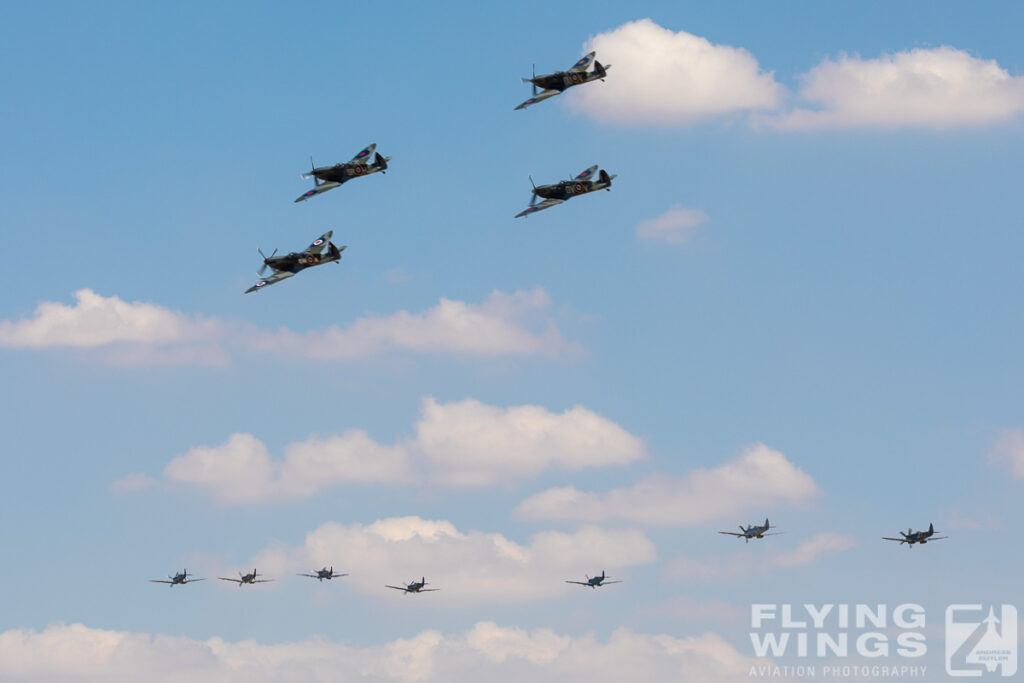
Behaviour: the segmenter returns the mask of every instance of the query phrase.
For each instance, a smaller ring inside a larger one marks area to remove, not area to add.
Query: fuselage
[[[286,255],[267,258],[264,263],[275,271],[283,271],[297,273],[309,267],[341,260],[340,252],[346,247],[339,247],[336,252],[329,249],[327,253],[314,254],[303,252],[293,252]]]
[[[547,74],[535,77],[528,81],[540,88],[545,89],[556,90],[563,93],[567,88],[594,80],[598,77],[593,73],[574,71],[559,71],[552,74]]]
[[[313,169],[310,173],[321,181],[343,183],[355,177],[371,174],[380,170],[378,167],[368,164],[347,162],[337,164],[333,166],[321,167]]]
[[[533,191],[533,193],[545,199],[552,199],[567,200],[573,197],[602,189],[608,186],[600,181],[584,181],[572,180],[570,181],[564,181],[554,184],[537,186]]]

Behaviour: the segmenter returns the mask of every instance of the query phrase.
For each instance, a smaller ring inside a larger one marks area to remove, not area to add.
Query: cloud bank
[[[670,563],[666,573],[672,580],[711,582],[729,582],[739,578],[762,574],[768,569],[779,568],[791,568],[810,565],[828,556],[851,549],[857,545],[855,539],[851,536],[834,532],[821,532],[792,550],[785,551],[772,548],[760,555],[753,555],[749,552],[736,553],[725,557],[717,557],[706,560],[695,560],[684,557],[677,558]],[[765,543],[764,539],[750,543]]]
[[[679,245],[688,242],[695,232],[697,227],[709,220],[708,216],[704,211],[684,208],[676,204],[663,214],[655,218],[642,221],[635,227],[636,236],[643,241],[655,243],[656,242]]]

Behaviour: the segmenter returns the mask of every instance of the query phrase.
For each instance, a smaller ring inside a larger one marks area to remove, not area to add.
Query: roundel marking
[[[267,284],[267,282],[265,281],[261,281],[256,284],[256,287],[261,287]]]
[[[581,193],[583,192],[583,188],[582,184],[577,183],[574,188],[575,192],[577,193]]]
[[[323,243],[324,240],[322,238],[318,238],[318,239],[314,241],[313,245],[316,246],[318,246]]]

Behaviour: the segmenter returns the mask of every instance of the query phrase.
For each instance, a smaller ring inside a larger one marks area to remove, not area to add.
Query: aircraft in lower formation
[[[565,582],[567,583],[580,585],[592,588],[603,587],[601,586],[622,582],[618,580],[614,581],[606,581],[607,578],[603,569],[601,576],[590,577],[585,575],[587,580],[583,582],[567,580]]]
[[[191,576],[186,569],[172,576],[168,575],[168,580],[150,580],[150,582],[164,583],[168,584],[172,587],[175,585],[182,585],[194,582],[205,580],[204,578],[189,578]]]
[[[739,527],[742,533],[722,531],[717,533],[745,538],[745,543],[752,539],[760,539],[766,536],[774,535],[778,535],[784,532],[771,533],[767,533],[769,529],[776,528],[771,526],[767,517],[763,525],[756,525],[752,524],[745,528],[741,524]]]
[[[906,533],[900,532],[902,538],[883,537],[883,540],[897,541],[901,544],[908,543],[908,547],[912,548],[914,544],[919,543],[923,545],[931,541],[943,540],[949,537],[934,536],[935,533],[941,533],[935,531],[932,523],[930,523],[928,530],[923,530],[915,532],[909,527]]]
[[[267,582],[272,582],[274,579],[261,579],[257,577],[262,576],[257,573],[256,569],[254,568],[253,572],[248,574],[243,574],[239,572],[239,579],[223,577],[217,577],[221,580],[236,582],[240,588],[244,584],[251,584]]]
[[[441,589],[428,589],[424,587],[428,584],[422,576],[420,582],[412,582],[405,586],[398,586],[386,585],[386,587],[402,591],[405,593],[416,593],[438,591]]]
[[[303,252],[294,252],[278,257],[276,248],[270,257],[266,257],[260,249],[257,249],[265,262],[258,273],[262,276],[268,266],[275,272],[270,277],[262,279],[244,292],[249,293],[288,278],[309,267],[340,261],[342,252],[348,247],[344,246],[338,247],[329,241],[334,231],[329,231],[313,241]],[[322,253],[326,246],[327,254]]]
[[[587,169],[571,180],[562,181],[558,183],[538,186],[533,183],[531,175],[530,180],[533,185],[532,193],[529,207],[515,216],[516,218],[540,211],[562,203],[576,196],[604,189],[609,190],[616,175],[610,175],[604,170],[600,170],[596,179],[592,176],[599,169],[597,164]],[[540,204],[536,203],[538,197],[545,199]]]
[[[310,173],[302,174],[301,178],[314,180],[314,187],[296,199],[296,203],[335,188],[354,178],[380,172],[384,174],[392,157],[383,157],[380,153],[375,154],[372,163],[369,158],[376,148],[375,142],[362,150],[351,161],[336,164],[332,166],[315,167],[310,157],[312,169]]]
[[[326,567],[320,570],[314,570],[316,574],[300,573],[296,575],[318,579],[321,583],[324,579],[329,580],[349,575],[346,573],[334,573],[333,566],[329,569]]]
[[[549,98],[560,94],[570,87],[597,80],[603,80],[611,66],[602,64],[594,59],[597,52],[591,52],[579,60],[567,71],[557,71],[556,73],[537,76],[535,71],[530,79],[523,78],[521,82],[533,84],[533,96],[516,107],[515,110],[523,109]],[[591,72],[586,72],[592,61],[595,69]],[[538,93],[538,87],[545,89]]]

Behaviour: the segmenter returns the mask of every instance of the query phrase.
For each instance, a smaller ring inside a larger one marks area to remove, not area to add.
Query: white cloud
[[[115,481],[110,485],[110,489],[114,492],[120,493],[127,492],[135,492],[145,490],[151,488],[156,485],[157,481],[143,473],[131,473]]]
[[[444,607],[543,599],[566,594],[572,587],[562,582],[606,570],[609,575],[620,575],[625,568],[655,562],[657,555],[653,542],[637,530],[607,530],[588,525],[573,532],[545,531],[534,534],[526,544],[517,543],[498,533],[458,530],[451,522],[410,517],[383,519],[368,525],[327,522],[306,535],[303,545],[295,547],[270,546],[246,562],[272,578],[327,565],[351,574],[344,581],[360,592],[388,599],[383,583],[398,585],[424,576],[431,585],[444,591]]]
[[[1009,429],[1002,432],[993,450],[989,455],[989,462],[1007,467],[1015,479],[1024,479],[1024,430],[1018,429]]]
[[[261,644],[254,641],[228,642],[218,638],[202,641],[189,638],[90,628],[80,624],[50,626],[44,630],[14,629],[0,633],[0,678],[7,680],[59,680],[83,683],[116,680],[143,680],[158,683],[187,680],[193,683],[236,681],[255,683],[304,680],[313,683],[339,680],[339,671],[351,682],[394,681],[405,683],[482,680],[498,683],[525,681],[575,683],[636,680],[638,675],[650,681],[691,680],[713,683],[747,681],[751,665],[769,662],[744,656],[714,632],[692,637],[640,633],[619,627],[604,641],[592,635],[568,636],[546,628],[527,630],[483,621],[464,633],[446,634],[431,630],[376,646],[355,647],[318,638],[291,643]]]
[[[340,435],[311,438],[286,446],[283,459],[274,459],[261,441],[250,434],[234,434],[222,445],[196,447],[170,461],[163,473],[168,481],[197,487],[223,503],[233,504],[308,497],[333,486],[355,483],[433,483],[452,486],[479,486],[511,482],[536,476],[549,467],[575,471],[586,468],[629,464],[647,456],[644,442],[610,420],[578,405],[557,414],[539,406],[493,407],[471,399],[442,404],[425,397],[413,437],[389,445],[379,444],[361,430],[351,429]]]
[[[651,242],[661,242],[671,244],[684,244],[693,236],[697,227],[708,220],[708,216],[704,211],[692,209],[685,209],[678,205],[674,206],[658,217],[642,221],[637,225],[635,230],[638,238]]]
[[[783,115],[766,117],[766,121],[781,128],[798,129],[917,126],[931,128],[990,125],[1010,120],[1024,112],[1024,77],[1013,77],[993,60],[979,59],[962,50],[945,46],[932,49],[915,49],[866,60],[856,56],[843,55],[836,59],[826,59],[802,76],[799,96],[814,108],[799,108]]]
[[[361,317],[346,327],[333,326],[317,331],[267,330],[243,323],[188,316],[152,303],[126,302],[116,296],[104,297],[88,289],[76,291],[74,306],[52,301],[39,304],[32,316],[16,321],[0,321],[0,347],[105,349],[104,360],[123,365],[172,364],[224,364],[230,362],[230,352],[243,350],[325,360],[346,361],[392,352],[463,355],[477,357],[551,355],[573,352],[577,347],[564,341],[549,313],[551,299],[541,287],[509,293],[494,290],[480,305],[442,298],[436,306],[419,313],[401,311],[389,315]]]
[[[749,510],[761,510],[781,504],[801,504],[820,494],[820,490],[810,476],[788,461],[782,453],[759,443],[748,448],[737,458],[716,468],[696,470],[681,478],[655,475],[629,487],[615,489],[603,494],[580,491],[573,486],[546,490],[523,501],[517,508],[518,515],[532,519],[581,520],[595,521],[620,518],[643,524],[693,526],[716,520],[733,518]]]
[[[748,552],[738,553],[724,557],[715,557],[705,560],[696,560],[680,556],[671,562],[667,570],[668,576],[674,580],[713,582],[728,582],[742,577],[760,574],[771,568],[790,568],[809,565],[828,555],[852,549],[857,544],[852,536],[831,532],[820,532],[791,551],[781,550],[772,547],[762,554],[755,555]],[[749,543],[767,543],[766,538]]]
[[[565,95],[569,107],[594,119],[607,122],[670,125],[691,123],[702,119],[757,109],[773,109],[778,106],[783,91],[771,72],[762,72],[756,59],[745,49],[711,43],[707,39],[683,31],[673,32],[647,18],[625,24],[609,32],[596,35],[587,43],[586,50],[597,50],[597,60],[612,65],[607,80],[572,89]]]

